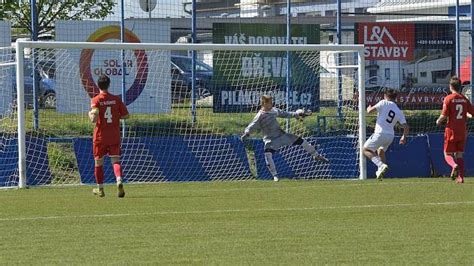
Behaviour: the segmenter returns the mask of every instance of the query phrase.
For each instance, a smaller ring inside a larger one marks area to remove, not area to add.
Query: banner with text
[[[62,55],[56,59],[56,65],[61,67],[56,70],[56,79],[57,111],[68,113],[86,111],[90,108],[90,99],[99,92],[96,82],[100,74],[107,74],[111,79],[110,90],[112,94],[121,95],[122,91],[122,76],[125,75],[125,102],[131,113],[158,113],[171,112],[171,86],[170,51],[153,51],[135,50],[125,51],[125,58],[123,62],[125,70],[123,74],[121,50],[96,50],[84,49],[82,50],[68,50],[66,55]],[[56,25],[56,40],[60,41],[93,42],[120,42],[120,27],[118,22],[96,21],[58,21]],[[131,43],[170,43],[170,22],[162,20],[147,21],[127,20],[125,24],[125,41]],[[78,69],[80,73],[74,73],[73,69]],[[153,31],[157,34],[149,34]]]
[[[319,52],[290,52],[290,65],[287,61],[287,53],[283,51],[269,52],[271,51],[257,52],[248,51],[242,52],[231,52],[215,51],[213,57],[213,82],[214,86],[213,97],[213,104],[214,112],[247,112],[260,105],[260,96],[264,94],[273,95],[275,106],[282,107],[289,103],[291,109],[303,108],[319,111]],[[238,44],[286,44],[286,25],[282,24],[271,25],[252,24],[213,23],[213,43]],[[319,25],[291,25],[291,44],[320,44],[320,34]],[[286,81],[288,64],[290,68],[291,83],[288,102]]]
[[[13,90],[14,66],[1,66],[0,69],[0,108],[0,117],[7,111],[12,103],[13,94]],[[14,60],[11,47],[11,26],[9,22],[4,21],[0,21],[0,63],[4,63],[11,62]]]
[[[361,23],[356,25],[356,32],[355,39],[356,43],[365,44],[366,72],[366,89],[367,103],[371,104],[376,99],[383,97],[383,90],[389,88],[399,91],[398,103],[405,109],[436,109],[441,107],[442,100],[449,90],[448,86],[450,77],[455,74],[455,28],[454,24],[375,23]]]

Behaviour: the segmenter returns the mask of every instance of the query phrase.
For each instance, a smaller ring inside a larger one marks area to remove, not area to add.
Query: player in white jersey
[[[394,126],[399,122],[403,130],[403,134],[400,140],[399,144],[406,144],[406,139],[409,132],[409,128],[404,115],[395,102],[396,96],[396,92],[392,89],[387,89],[384,94],[384,100],[379,101],[375,106],[367,106],[367,112],[370,113],[377,111],[378,113],[375,130],[371,137],[366,142],[364,145],[364,155],[372,161],[378,168],[376,174],[377,180],[382,180],[384,174],[388,169],[385,159],[385,153],[392,142],[394,137]]]
[[[312,114],[300,109],[295,112],[287,112],[273,107],[272,97],[264,94],[261,98],[261,108],[253,120],[246,128],[241,138],[242,141],[254,131],[258,129],[262,132],[264,144],[264,151],[266,164],[275,181],[279,180],[275,165],[272,156],[273,153],[283,146],[294,145],[301,145],[306,151],[312,155],[315,160],[319,160],[328,163],[329,161],[323,156],[317,153],[315,148],[305,140],[298,136],[290,133],[287,133],[281,129],[276,117],[289,118],[291,117],[296,118],[302,118]]]

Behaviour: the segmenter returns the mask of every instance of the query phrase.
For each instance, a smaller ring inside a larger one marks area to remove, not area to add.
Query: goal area
[[[364,51],[362,45],[257,45],[63,42],[40,42],[18,41],[15,49],[0,50],[0,84],[10,93],[2,93],[0,108],[0,187],[21,187],[41,185],[95,184],[92,148],[92,134],[95,125],[90,122],[87,113],[90,109],[91,98],[99,93],[97,82],[99,75],[105,74],[111,78],[110,93],[120,96],[130,112],[130,118],[121,122],[121,159],[125,182],[174,182],[223,180],[273,180],[265,164],[263,142],[258,132],[242,142],[240,136],[259,110],[261,95],[271,95],[275,107],[288,112],[304,109],[312,111],[312,115],[303,119],[278,118],[282,129],[305,139],[330,160],[329,165],[316,161],[298,145],[280,148],[273,156],[279,176],[294,179],[366,179],[366,164],[361,149],[366,138],[365,123]],[[107,157],[104,164],[105,182],[114,182],[113,170]]]

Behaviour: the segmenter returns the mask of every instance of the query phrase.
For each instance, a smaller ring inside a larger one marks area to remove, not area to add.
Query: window
[[[420,77],[427,77],[427,72],[420,72]]]
[[[377,84],[377,71],[376,69],[373,69],[369,70],[369,84],[373,84],[371,85]]]
[[[372,70],[374,69],[370,70],[369,71],[369,77],[376,77],[377,75],[377,70]]]
[[[385,74],[385,78],[386,80],[390,80],[390,68],[385,68],[384,72]]]

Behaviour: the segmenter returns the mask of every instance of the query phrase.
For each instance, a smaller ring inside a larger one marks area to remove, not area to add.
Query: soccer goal
[[[31,42],[16,42],[16,82],[12,82],[15,72],[11,65],[12,54],[0,58],[11,63],[0,63],[0,83],[9,85],[10,96],[2,98],[0,121],[0,162],[8,162],[11,167],[0,171],[0,187],[16,186],[82,184],[94,183],[94,161],[92,153],[92,136],[94,125],[88,119],[91,98],[99,93],[96,82],[99,75],[106,74],[111,78],[111,93],[121,96],[131,114],[130,119],[121,122],[122,143],[122,166],[126,182],[156,182],[272,179],[265,165],[262,137],[257,134],[243,142],[239,137],[260,108],[260,98],[263,94],[272,96],[275,107],[289,112],[301,109],[311,110],[313,115],[302,119],[279,118],[282,129],[305,138],[330,160],[329,165],[315,161],[299,146],[285,146],[274,155],[276,167],[281,177],[296,179],[332,179],[339,178],[366,179],[365,161],[360,149],[365,139],[365,102],[363,45],[256,45],[188,44]],[[114,182],[112,168],[106,158],[104,166],[106,182]]]

